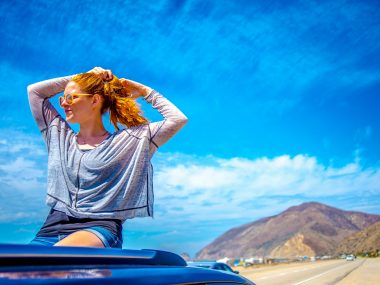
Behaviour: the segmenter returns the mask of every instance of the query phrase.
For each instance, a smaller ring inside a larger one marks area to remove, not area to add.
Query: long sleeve
[[[70,80],[72,76],[66,76],[68,77],[63,77],[47,80],[29,85],[28,88],[28,94],[29,102],[33,117],[34,117],[41,132],[48,127],[52,120],[58,116],[58,112],[49,101],[48,99],[52,96],[63,91]]]
[[[151,134],[151,142],[157,147],[161,146],[177,133],[188,121],[187,117],[172,103],[167,99],[157,92],[153,90],[149,95],[144,98],[147,102],[151,104],[164,118],[164,120],[157,122],[151,123],[149,126]]]

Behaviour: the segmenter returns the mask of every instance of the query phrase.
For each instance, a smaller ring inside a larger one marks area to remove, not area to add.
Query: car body
[[[346,261],[354,261],[355,260],[355,256],[353,255],[347,255],[346,257]]]
[[[191,267],[199,267],[203,268],[216,270],[223,271],[230,273],[239,274],[239,272],[234,270],[229,266],[226,264],[221,262],[209,261],[188,261],[187,264]]]
[[[74,247],[53,247],[30,245],[18,245],[0,244],[0,284],[76,284],[80,285],[95,284],[107,285],[112,284],[155,284],[159,285],[172,284],[190,285],[195,284],[239,284],[254,285],[254,283],[238,275],[192,267],[188,267],[183,258],[176,254],[164,251],[146,249],[142,250],[132,250]]]

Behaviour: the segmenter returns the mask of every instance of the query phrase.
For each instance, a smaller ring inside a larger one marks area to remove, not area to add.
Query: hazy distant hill
[[[226,256],[232,258],[259,256],[288,257],[308,255],[308,256],[321,255],[327,255],[335,253],[337,245],[346,237],[365,228],[374,223],[380,221],[380,215],[373,215],[359,212],[345,211],[319,203],[311,202],[291,207],[278,215],[261,219],[257,221],[234,228],[228,231],[197,253],[197,258],[202,259],[214,259]]]
[[[342,253],[358,253],[369,252],[373,251],[380,250],[380,222],[376,222],[378,223],[373,224],[361,231],[351,235],[343,240],[339,245],[336,251],[337,254]]]
[[[186,261],[192,260],[191,259],[191,258],[189,254],[185,252],[183,253],[181,253],[180,256]]]

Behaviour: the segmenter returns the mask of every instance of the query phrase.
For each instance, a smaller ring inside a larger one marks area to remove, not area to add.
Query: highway
[[[271,265],[265,266],[258,268],[245,268],[237,267],[234,269],[240,271],[241,275],[253,281],[258,285],[330,285],[334,284],[341,285],[373,285],[380,284],[380,258],[374,259],[356,259],[355,261],[337,260],[332,260],[300,263]]]

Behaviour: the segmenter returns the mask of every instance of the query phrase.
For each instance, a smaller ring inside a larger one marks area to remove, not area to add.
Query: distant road
[[[380,258],[374,259],[356,259],[355,261],[335,260],[299,263],[268,266],[260,268],[236,268],[244,276],[259,285],[331,285],[335,284],[340,285],[373,285],[380,284]]]

